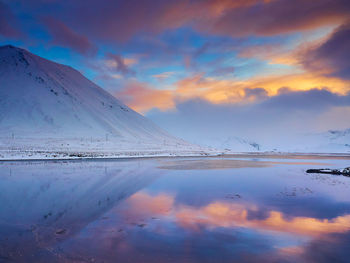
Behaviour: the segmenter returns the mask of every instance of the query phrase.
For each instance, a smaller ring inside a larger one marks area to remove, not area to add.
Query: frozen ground
[[[133,157],[178,156],[198,156],[217,155],[222,153],[216,150],[207,148],[202,148],[195,145],[170,143],[166,141],[158,144],[154,143],[141,143],[120,140],[116,141],[86,138],[82,139],[77,138],[53,139],[27,138],[22,139],[0,138],[0,160],[13,160],[36,159],[67,159],[90,158],[114,158]]]

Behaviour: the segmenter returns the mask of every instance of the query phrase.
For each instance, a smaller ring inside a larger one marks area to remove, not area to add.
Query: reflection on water
[[[0,164],[0,262],[347,262],[350,255],[350,178],[331,175],[309,175],[304,172],[306,168],[327,166],[342,167],[348,166],[350,160],[317,158],[268,159],[244,158],[210,158],[129,160],[86,162],[16,162]]]

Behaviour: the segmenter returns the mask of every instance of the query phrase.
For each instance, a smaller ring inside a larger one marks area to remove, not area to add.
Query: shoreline
[[[185,154],[177,153],[158,154],[135,155],[124,155],[126,154],[103,156],[77,156],[80,154],[74,154],[76,156],[68,156],[72,154],[64,153],[68,155],[67,157],[57,156],[57,158],[49,156],[45,157],[41,157],[37,156],[33,158],[23,157],[25,158],[0,158],[0,163],[5,162],[33,162],[48,161],[52,162],[56,161],[60,162],[69,161],[110,161],[143,159],[174,158],[250,158],[273,159],[341,159],[350,160],[350,153],[299,153],[277,152],[279,153],[271,152],[247,152],[237,153],[207,152],[200,153]],[[57,152],[46,153],[55,155]]]

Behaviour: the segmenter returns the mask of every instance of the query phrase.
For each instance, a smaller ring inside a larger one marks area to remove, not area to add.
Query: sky
[[[330,130],[350,129],[350,0],[202,0],[98,0],[77,0],[71,1],[49,0],[0,0],[0,45],[10,44],[22,47],[45,58],[74,67],[117,98],[173,134],[193,142],[201,143],[213,138],[225,138],[235,136],[268,144],[275,141],[285,141],[303,134],[320,133]]]

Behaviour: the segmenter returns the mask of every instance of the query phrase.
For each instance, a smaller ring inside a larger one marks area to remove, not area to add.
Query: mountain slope
[[[329,131],[317,134],[312,134],[306,135],[304,139],[305,139],[304,146],[299,147],[300,150],[310,151],[317,152],[323,152],[346,153],[350,153],[350,129],[346,129],[344,130],[329,130]]]
[[[142,152],[154,153],[156,151],[166,152],[199,151],[200,149],[168,134],[144,117],[123,104],[97,85],[85,78],[82,74],[70,67],[49,61],[22,49],[11,46],[2,46],[0,52],[0,148],[3,152],[8,150],[29,151],[33,152],[38,151],[55,152],[95,152],[108,151],[108,154],[124,154],[129,151],[136,155]]]
[[[279,141],[273,144],[266,142],[263,144],[248,139],[244,139],[235,136],[231,136],[225,139],[221,139],[217,138],[208,140],[207,145],[228,151],[235,152],[264,152],[266,151],[283,152],[318,153],[350,153],[350,129],[343,130],[330,130],[326,132],[318,133],[300,134],[294,137],[291,137],[288,141],[282,142]]]
[[[257,152],[262,151],[264,150],[261,145],[256,142],[252,140],[243,139],[243,138],[235,136],[230,136],[228,137],[211,137],[200,142],[201,145],[205,145],[208,147],[219,149],[225,152]]]

